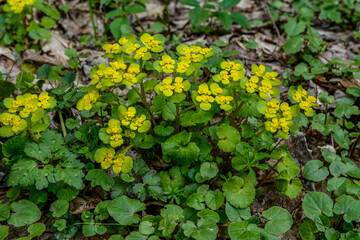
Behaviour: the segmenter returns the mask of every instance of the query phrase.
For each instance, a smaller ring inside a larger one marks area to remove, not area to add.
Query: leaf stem
[[[98,36],[97,34],[96,27],[93,14],[93,0],[88,0],[89,9],[91,21],[93,27],[94,35],[96,41],[98,40]]]
[[[239,104],[241,105],[238,105],[232,115],[231,121],[230,124],[232,126],[234,125],[236,117],[238,113],[242,107],[245,103],[245,101],[243,101]]]
[[[179,127],[179,122],[180,114],[179,107],[179,103],[176,103],[176,118],[175,129],[175,133],[178,133]]]
[[[122,151],[121,150],[121,154],[124,154],[132,147],[136,145],[133,143],[127,147]]]
[[[150,114],[153,125],[156,126],[156,122],[153,115],[147,102],[146,99],[144,88],[144,86],[142,82],[141,81],[140,86],[141,94],[139,91],[136,87],[132,86],[132,87],[137,94],[140,98],[142,102],[149,114]]]
[[[60,120],[62,130],[64,138],[65,140],[66,136],[66,130],[64,121],[61,110],[58,110],[58,112]]]
[[[195,70],[193,75],[196,86],[197,92],[199,89],[197,78],[197,69]]]
[[[39,144],[39,140],[38,139],[34,134],[31,129],[29,125],[27,125],[27,128],[30,134],[37,144],[38,142]]]
[[[193,105],[189,107],[184,109],[178,113],[180,114],[180,115],[196,107],[196,105]]]

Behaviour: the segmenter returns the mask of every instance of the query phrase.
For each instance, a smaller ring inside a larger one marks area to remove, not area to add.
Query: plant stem
[[[121,154],[125,154],[129,149],[135,145],[133,142],[132,144],[127,147],[122,151],[121,150]]]
[[[238,105],[234,112],[233,112],[230,124],[232,126],[234,125],[236,117],[238,113],[242,107],[245,103],[245,101],[243,101],[239,104],[241,105]]]
[[[197,68],[194,72],[193,77],[194,75],[194,79],[196,86],[197,92],[199,89],[197,78]]]
[[[97,31],[96,30],[96,26],[94,21],[93,10],[93,0],[88,0],[88,1],[90,16],[93,28],[95,40],[97,41],[98,39]]]
[[[327,123],[328,111],[328,104],[326,104],[325,115],[325,120],[324,125],[328,124]]]
[[[184,109],[178,113],[180,114],[180,115],[196,107],[196,105],[193,105],[189,107]]]
[[[120,106],[120,104],[107,101],[105,100],[99,99],[96,101],[106,103],[110,105],[116,106]]]
[[[58,110],[58,112],[60,120],[62,130],[64,138],[65,140],[66,136],[66,130],[64,121],[61,110]]]
[[[133,88],[136,93],[137,93],[146,109],[148,112],[150,114],[153,125],[156,126],[156,122],[152,113],[146,100],[145,92],[144,90],[144,86],[142,82],[140,85],[140,86],[142,94],[139,92],[137,88],[133,86],[132,88]]]
[[[29,125],[27,125],[27,128],[30,134],[37,144],[38,142],[39,144],[39,140],[38,139],[34,134],[31,129]]]
[[[178,133],[179,127],[179,122],[180,114],[179,107],[179,103],[176,103],[176,120],[175,129],[175,133]]]

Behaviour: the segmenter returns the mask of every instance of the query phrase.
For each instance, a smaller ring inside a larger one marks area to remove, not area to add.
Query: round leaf
[[[270,221],[266,223],[265,228],[266,231],[272,234],[279,235],[284,233],[290,229],[292,225],[293,222],[291,214],[285,209],[277,206],[275,206],[263,212],[263,217],[264,217]]]

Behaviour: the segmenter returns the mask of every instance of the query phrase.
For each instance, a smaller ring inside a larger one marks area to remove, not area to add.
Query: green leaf
[[[130,5],[126,5],[124,9],[127,14],[132,14],[146,12],[146,8],[145,8],[142,6],[138,4],[134,4]]]
[[[49,76],[52,71],[52,70],[51,66],[47,64],[43,64],[42,66],[38,68],[37,73],[37,78],[42,79],[48,79]]]
[[[323,215],[321,215],[315,218],[315,224],[318,230],[324,232],[325,232],[326,229],[330,227],[331,224],[329,218]]]
[[[226,123],[222,123],[224,124],[221,124],[217,132],[217,136],[223,140],[219,140],[218,144],[219,148],[225,152],[231,152],[235,151],[236,147],[236,145],[240,142],[240,138],[241,138],[240,134],[237,130],[237,129],[233,127]]]
[[[138,223],[140,219],[139,216],[135,213],[140,211],[145,210],[145,204],[140,202],[140,201],[135,199],[131,199],[126,196],[121,196],[111,201],[107,206],[108,211],[111,217],[112,216],[119,224],[124,225],[130,225]]]
[[[206,194],[205,197],[205,202],[208,207],[213,210],[216,210],[220,208],[224,201],[224,197],[222,192],[218,189],[217,189],[214,191],[209,190]]]
[[[247,220],[251,218],[250,207],[242,209],[236,208],[232,206],[229,202],[226,202],[226,204],[225,211],[226,215],[231,222],[239,222],[243,220]]]
[[[56,24],[56,22],[52,19],[46,16],[45,16],[41,18],[41,22],[40,25],[42,25],[45,29],[49,29],[54,27]]]
[[[34,203],[24,199],[21,200],[17,202],[13,202],[11,205],[11,209],[16,213],[12,213],[9,218],[8,223],[15,226],[16,227],[21,227],[26,225],[31,224],[39,220],[41,216],[41,212],[39,208]]]
[[[162,219],[159,224],[159,229],[165,237],[171,235],[171,234],[175,229],[178,223],[178,221],[184,218],[184,212],[182,208],[176,205],[167,205],[162,209],[161,210],[161,215]]]
[[[235,22],[241,26],[249,30],[251,29],[251,26],[247,18],[242,14],[238,12],[231,12],[231,16],[234,22]]]
[[[300,34],[305,30],[307,23],[303,21],[297,22],[295,18],[288,18],[288,22],[284,25],[285,31],[289,36],[296,36]]]
[[[48,40],[52,38],[52,36],[50,32],[42,28],[38,28],[38,29],[30,31],[29,34],[30,37],[35,40],[47,39]]]
[[[333,206],[333,202],[330,197],[326,194],[322,192],[310,192],[305,195],[302,205],[305,215],[309,218],[313,220],[318,216],[320,215],[324,215],[329,217],[333,216],[333,211],[332,213]]]
[[[357,221],[360,217],[360,200],[358,200],[350,196],[346,195],[343,195],[336,199],[336,202],[334,206],[334,213],[338,215],[344,214],[343,218],[346,222]]]
[[[185,236],[195,238],[193,239],[200,240],[215,240],[217,235],[218,229],[216,222],[202,218],[197,222],[197,227],[193,222],[189,221],[185,222],[187,223],[182,224],[182,227],[184,231]]]
[[[194,193],[188,197],[186,201],[186,202],[188,206],[193,208],[197,210],[200,210],[205,209],[205,204],[203,203],[204,201],[205,200],[203,195],[199,193]]]
[[[69,202],[65,200],[56,200],[56,201],[52,203],[50,207],[50,211],[52,212],[53,217],[57,217],[57,218],[62,216],[68,211],[69,207]]]
[[[317,231],[317,229],[315,225],[312,221],[305,221],[299,226],[299,230],[298,230],[302,239],[307,240],[314,240],[316,239],[314,233],[318,232]]]
[[[193,6],[196,7],[200,6],[200,2],[199,4],[198,0],[180,0],[179,2],[185,5]]]
[[[233,7],[238,4],[241,0],[224,0],[220,3],[219,7],[223,9],[227,10]]]
[[[304,168],[304,177],[309,180],[316,182],[322,181],[326,179],[329,174],[327,167],[322,167],[324,163],[319,160],[309,160],[311,161],[307,162]]]
[[[206,162],[201,165],[200,170],[201,175],[204,179],[209,180],[215,177],[217,174],[219,170],[216,163],[214,162]]]
[[[267,210],[262,213],[263,217],[269,220],[271,220],[270,221],[266,223],[265,228],[266,231],[272,234],[279,235],[284,233],[288,231],[291,227],[293,222],[291,214],[285,209],[277,206],[274,206]]]
[[[10,96],[15,90],[16,89],[15,85],[11,82],[9,81],[5,81],[1,80],[0,83],[0,95],[2,98],[6,98]]]
[[[5,204],[1,204],[0,207],[0,221],[4,221],[8,219],[10,216],[10,204],[6,203]]]
[[[34,5],[33,5],[36,9],[40,10],[48,16],[56,20],[59,20],[61,16],[59,12],[60,11],[57,11],[55,7],[48,5],[44,4],[40,1],[35,1]]]
[[[176,105],[172,102],[167,102],[162,108],[162,117],[167,121],[172,121],[176,119]]]
[[[24,151],[29,157],[39,160],[45,163],[49,162],[48,161],[44,161],[48,159],[52,156],[51,153],[50,149],[48,145],[42,143],[38,144],[34,143],[30,143],[26,144]]]
[[[328,92],[321,92],[318,97],[318,98],[322,103],[326,104],[330,104],[334,102],[335,102],[334,96],[330,96],[329,97]]]
[[[115,39],[118,40],[121,36],[122,35],[121,28],[124,25],[129,25],[129,23],[127,19],[125,18],[116,18],[115,20],[110,23],[110,30]]]
[[[106,191],[108,191],[114,186],[115,182],[114,178],[111,177],[107,175],[107,174],[104,170],[100,169],[93,169],[89,171],[85,178],[87,180],[91,181],[91,186],[94,187],[99,186],[99,185]]]
[[[256,225],[254,224],[250,224],[246,221],[242,221],[240,222],[233,222],[229,224],[228,231],[229,235],[232,240],[258,240],[260,236],[260,232]]]
[[[2,146],[2,154],[6,157],[8,157],[20,155],[24,154],[24,147],[27,143],[31,142],[31,138],[28,136],[23,136],[19,135],[21,136],[15,136],[7,140]]]
[[[186,164],[190,164],[198,160],[200,150],[194,142],[190,142],[191,136],[193,134],[183,131],[166,140],[163,144],[161,144],[164,156],[164,160],[168,162],[171,161],[177,164],[181,164],[182,165]]]
[[[300,51],[303,44],[303,41],[302,41],[300,36],[295,36],[297,37],[292,37],[290,38],[284,43],[283,48],[287,53],[296,53]]]
[[[73,120],[75,119],[68,118],[65,123],[66,127],[71,130],[75,128],[80,124],[81,120],[77,118],[78,119]]]
[[[219,19],[222,25],[225,30],[229,30],[231,28],[232,22],[233,21],[231,16],[226,12],[219,12]]]
[[[210,15],[209,14],[206,10],[199,7],[196,7],[189,12],[192,25],[198,25],[205,21],[209,19]]]
[[[229,178],[224,184],[222,188],[224,195],[227,201],[228,201],[234,206],[240,208],[246,208],[250,206],[253,202],[255,198],[255,188],[253,184],[251,183],[245,183],[243,179],[239,177],[235,176]]]
[[[139,232],[142,234],[146,235],[150,235],[154,233],[155,228],[154,228],[152,223],[149,221],[142,221],[139,226]]]
[[[56,227],[58,231],[61,231],[65,229],[66,227],[66,220],[64,219],[57,219],[55,223],[54,222],[54,227]]]
[[[159,22],[156,22],[152,24],[151,23],[150,28],[156,33],[161,33],[163,30],[164,24],[163,24]]]
[[[71,84],[75,81],[76,77],[76,75],[75,71],[67,71],[64,75],[62,79],[62,82],[65,84]]]
[[[174,132],[174,128],[170,126],[166,127],[165,127],[162,125],[158,125],[154,127],[154,131],[157,135],[162,136],[167,136],[173,133]]]
[[[29,226],[27,230],[30,234],[28,237],[32,238],[42,235],[46,229],[46,228],[45,224],[41,223],[34,223]]]
[[[33,74],[23,71],[19,73],[16,78],[16,86],[20,89],[22,93],[26,93],[28,90],[34,86],[33,81],[35,80],[35,76]]]
[[[352,95],[356,97],[360,97],[360,88],[354,87],[350,87],[352,88],[347,88],[346,91],[346,93]]]
[[[8,236],[9,232],[9,226],[0,225],[0,240],[3,240]]]

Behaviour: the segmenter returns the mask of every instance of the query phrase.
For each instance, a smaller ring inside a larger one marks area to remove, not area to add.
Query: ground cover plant
[[[360,3],[353,1],[326,1],[273,1],[259,3],[265,19],[257,19],[239,7],[249,1],[228,0],[199,2],[182,0],[165,4],[161,10],[151,15],[151,1],[90,1],[68,2],[6,0],[1,3],[0,26],[1,63],[8,67],[0,76],[0,142],[1,146],[0,239],[107,239],[116,240],[195,239],[200,240],[223,239],[360,239],[360,186],[359,151],[360,145],[358,51],[354,49],[351,60],[334,57],[324,62],[328,48],[317,27],[317,21],[335,24],[336,29],[345,29],[357,41],[357,31],[351,26],[359,20]],[[66,37],[74,43],[64,49],[63,43],[57,32],[77,25],[70,22],[73,10],[86,19],[86,30]],[[271,29],[275,47],[266,59],[260,51],[263,42],[256,37],[263,28]],[[223,37],[240,29],[244,36],[234,40]],[[187,23],[179,27],[175,25],[176,14],[183,16]],[[192,41],[188,39],[206,35],[210,41]],[[61,63],[48,60],[54,53]],[[8,49],[18,54],[12,61]],[[54,51],[53,46],[57,46],[64,51]],[[342,78],[327,82],[323,79]]]

